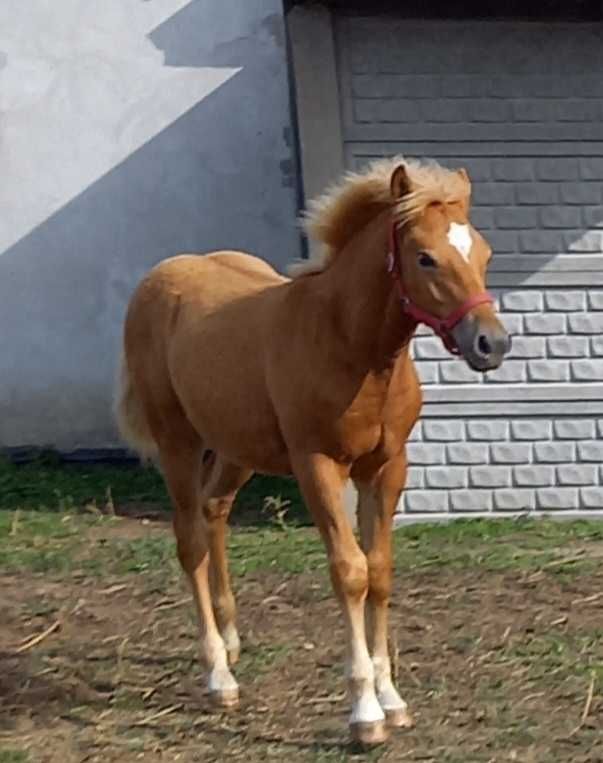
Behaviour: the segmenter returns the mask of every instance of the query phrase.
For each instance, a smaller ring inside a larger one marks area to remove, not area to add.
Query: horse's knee
[[[368,552],[367,559],[369,582],[369,594],[372,600],[383,601],[389,598],[391,594],[392,582],[392,564],[391,555],[376,551]]]
[[[233,497],[221,497],[219,498],[209,498],[204,504],[202,509],[205,520],[210,524],[220,520],[225,521],[229,516],[233,501]]]
[[[358,552],[348,556],[336,556],[330,560],[330,571],[334,587],[339,596],[345,598],[358,599],[363,598],[367,595],[369,581],[367,560],[364,553]]]

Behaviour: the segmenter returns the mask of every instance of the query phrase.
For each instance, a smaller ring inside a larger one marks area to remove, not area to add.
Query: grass
[[[61,464],[57,458],[50,454],[23,465],[16,465],[6,461],[0,461],[0,509],[17,509],[31,510],[44,509],[50,511],[63,510],[93,502],[101,506],[106,502],[108,491],[115,502],[126,498],[130,501],[153,502],[167,507],[168,499],[160,476],[154,468],[134,468],[127,466]]]
[[[281,665],[292,655],[293,649],[291,645],[287,644],[273,644],[269,645],[254,645],[248,646],[241,656],[237,671],[239,675],[247,675],[256,676],[259,674],[268,672],[272,669]]]
[[[86,573],[138,574],[177,568],[171,533],[156,533],[134,538],[120,537],[119,523],[125,520],[104,514],[109,500],[110,506],[144,502],[167,510],[168,502],[160,476],[151,468],[61,465],[48,457],[22,467],[0,462],[0,522],[0,567],[6,570],[29,569],[36,572],[60,574],[79,569]],[[559,575],[590,572],[600,565],[603,523],[595,521],[497,520],[460,520],[447,524],[417,524],[398,529],[393,537],[396,567],[407,570],[480,568],[493,571],[542,569]],[[235,530],[230,537],[230,555],[233,573],[238,577],[269,570],[290,573],[327,569],[324,548],[314,528],[305,527],[307,516],[293,480],[255,479],[240,494],[234,516]]]
[[[69,511],[85,505],[96,506],[103,509],[109,500],[118,505],[122,503],[151,503],[168,511],[170,503],[162,478],[154,467],[117,466],[104,464],[76,464],[62,463],[51,453],[22,466],[0,459],[0,510],[24,510]],[[266,497],[277,498],[277,504],[286,506],[287,523],[309,524],[310,521],[294,481],[286,478],[271,478],[256,476],[240,491],[233,513],[233,521],[242,524],[257,523],[271,514],[264,509]]]
[[[26,763],[30,760],[29,756],[26,752],[14,749],[0,748],[0,763]]]
[[[594,676],[597,683],[603,685],[603,663],[600,658],[595,659],[592,655],[598,654],[599,646],[603,641],[603,629],[594,629],[585,634],[568,634],[560,630],[533,636],[529,642],[514,645],[506,650],[502,656],[502,660],[515,658],[530,665],[530,677],[543,677],[557,669],[565,669],[577,676]]]
[[[562,523],[546,520],[525,520],[519,523],[509,520],[460,520],[453,524],[409,526],[398,529],[394,535],[394,551],[396,566],[401,570],[462,569],[547,571],[552,574],[567,575],[588,573],[601,565],[600,545],[603,541],[603,523],[582,520]],[[170,532],[156,533],[129,539],[120,537],[119,526],[123,519],[103,516],[60,512],[16,510],[12,512],[0,512],[0,567],[14,572],[24,568],[34,571],[59,574],[77,570],[92,574],[138,574],[162,570],[177,570],[174,542]],[[295,574],[305,571],[326,570],[327,564],[323,544],[314,528],[294,527],[284,528],[263,525],[236,529],[230,536],[230,557],[233,574],[239,577],[268,571]],[[94,535],[93,539],[82,542],[90,534]]]

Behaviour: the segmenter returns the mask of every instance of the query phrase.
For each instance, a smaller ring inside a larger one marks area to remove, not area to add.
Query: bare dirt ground
[[[393,733],[385,746],[366,753],[348,747],[346,726],[348,708],[342,674],[342,628],[324,569],[297,574],[280,570],[251,571],[236,580],[244,652],[235,672],[243,690],[240,709],[227,714],[213,712],[204,693],[203,671],[197,659],[195,627],[188,592],[174,565],[133,569],[126,574],[78,568],[77,560],[64,572],[5,571],[1,573],[0,634],[0,763],[61,763],[154,761],[329,761],[362,760],[462,763],[517,761],[524,763],[603,763],[603,572],[600,566],[585,574],[558,574],[558,564],[540,569],[489,569],[427,566],[398,574],[391,609],[392,651],[400,688],[417,719],[414,730]],[[90,549],[110,549],[115,536],[147,543],[152,557],[155,540],[170,531],[161,521],[123,518],[116,527],[91,527],[81,541],[83,559]],[[52,629],[35,645],[30,639]],[[572,548],[560,550],[571,562]]]

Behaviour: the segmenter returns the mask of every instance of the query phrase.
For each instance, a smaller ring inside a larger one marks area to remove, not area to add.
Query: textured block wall
[[[404,504],[407,511],[503,511],[573,509],[603,509],[603,429],[603,419],[596,416],[530,416],[529,409],[525,418],[515,418],[506,412],[499,417],[447,418],[421,421],[415,429],[408,453],[412,465]],[[499,293],[498,300],[504,322],[513,336],[513,350],[501,368],[486,375],[473,373],[463,361],[449,357],[438,338],[423,329],[414,341],[414,356],[425,387],[470,384],[466,391],[467,399],[479,398],[486,385],[495,385],[520,397],[526,384],[550,385],[550,399],[555,400],[556,385],[563,383],[599,385],[603,377],[603,290],[556,289],[510,290]]]
[[[544,509],[603,509],[601,421],[603,414],[603,60],[599,24],[564,24],[530,24],[518,22],[457,22],[341,17],[335,25],[340,52],[340,83],[345,152],[349,167],[360,167],[373,158],[396,153],[417,157],[432,157],[446,165],[467,167],[473,182],[473,221],[495,250],[488,280],[513,339],[513,351],[500,370],[485,376],[472,372],[463,362],[449,357],[438,339],[423,330],[414,341],[413,351],[424,385],[426,406],[409,451],[412,466],[404,508],[411,512]]]
[[[530,414],[530,404],[526,405],[525,418],[513,417],[503,396],[500,414],[488,419],[482,417],[427,419],[416,425],[408,452],[411,465],[403,508],[410,512],[603,509],[603,438],[603,419],[596,416],[542,416],[540,405],[537,418]],[[521,399],[527,385],[539,385],[543,396],[553,401],[560,397],[558,385],[588,384],[590,391],[603,380],[603,289],[556,289],[497,291],[498,304],[504,322],[513,337],[513,348],[508,358],[497,371],[483,375],[471,371],[462,360],[450,357],[437,337],[422,328],[413,343],[413,354],[428,397],[430,389],[450,385],[472,385],[466,389],[468,396],[488,395],[487,385],[497,385],[503,392]]]
[[[453,419],[425,420],[419,423],[408,446],[408,453],[411,464],[404,501],[404,508],[410,512],[463,512],[544,510],[599,509],[603,506],[603,442],[599,439],[603,433],[603,420],[590,417],[509,418],[502,419]]]

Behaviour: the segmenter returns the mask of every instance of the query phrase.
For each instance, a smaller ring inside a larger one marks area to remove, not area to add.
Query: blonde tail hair
[[[114,402],[114,414],[121,436],[140,456],[143,461],[156,459],[157,454],[157,445],[153,437],[140,400],[136,394],[127,365],[127,361],[123,353],[121,358]]]

